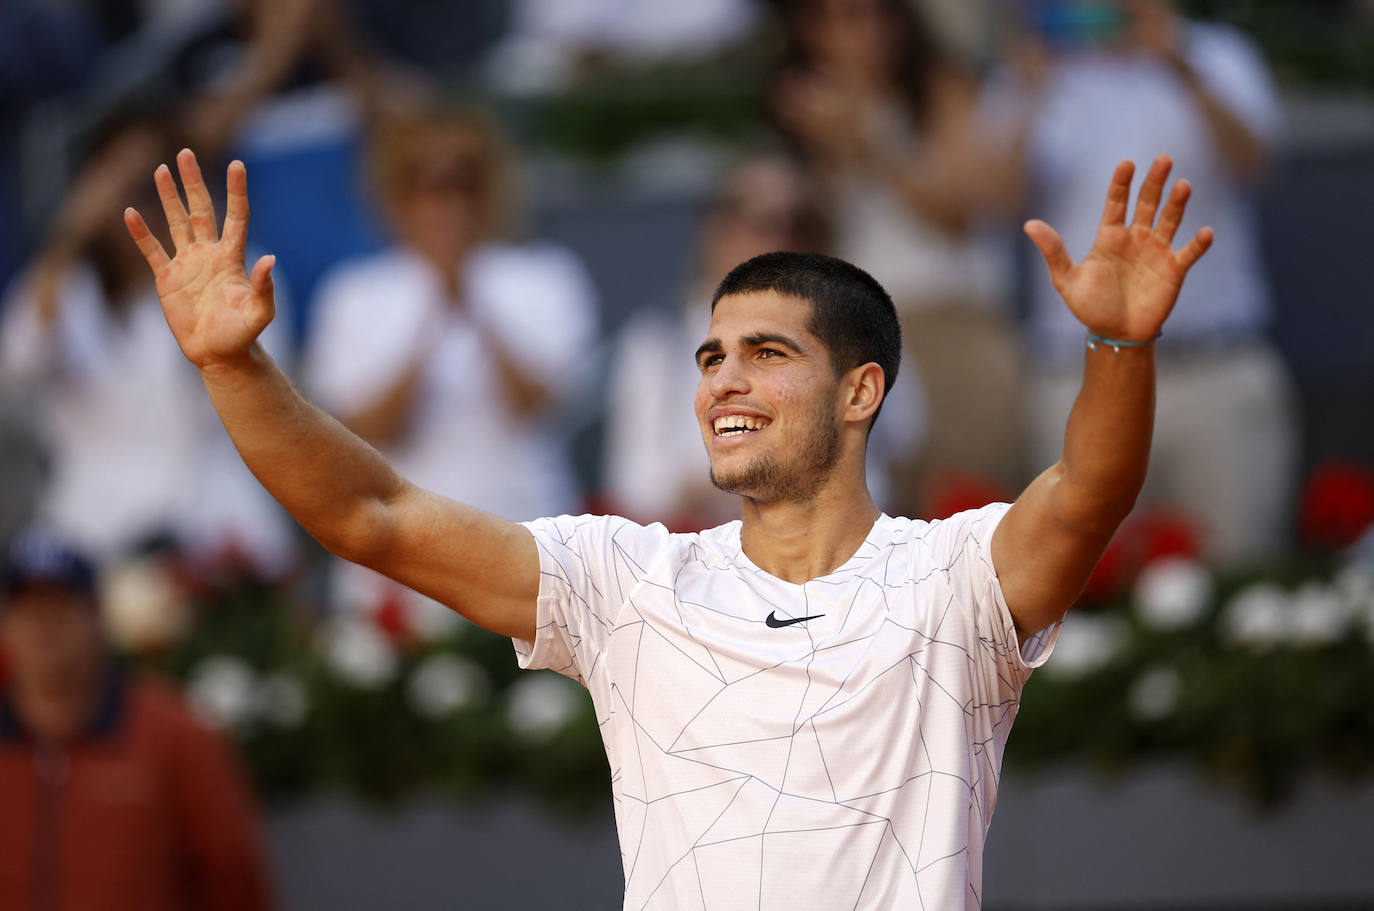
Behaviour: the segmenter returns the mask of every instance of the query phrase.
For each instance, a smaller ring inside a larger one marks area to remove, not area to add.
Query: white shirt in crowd
[[[303,384],[314,401],[333,414],[354,414],[372,404],[419,358],[426,363],[417,409],[400,441],[379,447],[399,473],[417,485],[514,521],[571,509],[577,501],[578,489],[557,424],[556,409],[524,417],[511,408],[492,357],[475,322],[480,321],[524,371],[567,401],[579,391],[591,365],[596,316],[594,297],[586,271],[570,254],[550,246],[524,248],[489,246],[471,256],[465,270],[462,306],[450,306],[437,272],[417,255],[399,247],[338,267],[322,280],[303,362]]]
[[[881,516],[853,557],[830,574],[798,586],[757,568],[741,550],[739,521],[696,534],[676,534],[616,517],[563,517],[527,523],[538,543],[541,567],[536,638],[514,643],[521,666],[550,668],[583,682],[591,694],[610,764],[629,909],[955,908],[980,906],[983,840],[994,808],[1004,746],[1027,678],[1050,655],[1058,625],[1019,645],[990,557],[990,539],[1008,505],[997,504],[932,523]]]
[[[1057,227],[1071,256],[1079,259],[1090,249],[1102,214],[1102,187],[1118,161],[1129,158],[1137,163],[1136,187],[1153,158],[1167,152],[1175,160],[1171,180],[1187,178],[1194,189],[1177,237],[1181,243],[1206,224],[1214,228],[1215,240],[1206,257],[1190,273],[1166,328],[1162,352],[1175,340],[1226,341],[1256,337],[1270,319],[1270,295],[1261,257],[1257,221],[1244,189],[1225,167],[1203,114],[1178,77],[1162,62],[1148,55],[1081,53],[1062,56],[1050,71],[1042,100],[1031,121],[1030,163],[1037,215]],[[1222,26],[1188,23],[1184,32],[1185,57],[1211,92],[1263,142],[1272,143],[1282,126],[1274,83],[1257,49],[1241,33]],[[1044,269],[1032,270],[1033,326],[1039,337],[1035,350],[1053,360],[1076,360],[1083,345],[1083,331],[1052,286]]]
[[[973,306],[1001,313],[1009,311],[1012,294],[1010,261],[1006,239],[989,225],[976,222],[967,232],[958,232],[939,225],[904,200],[888,181],[858,169],[841,173],[836,184],[835,211],[836,255],[866,270],[888,291],[900,312],[936,305]],[[915,155],[922,142],[909,116],[891,107],[877,111],[865,126],[873,134],[872,141],[888,149]],[[993,133],[997,125],[988,122],[982,128]]]
[[[71,269],[59,291],[59,314],[49,331],[40,326],[34,301],[28,294],[22,277],[8,296],[0,326],[0,370],[34,396],[54,464],[51,482],[40,503],[38,519],[100,561],[118,558],[153,535],[171,533],[194,552],[213,552],[230,545],[250,557],[263,572],[280,573],[293,563],[294,541],[286,516],[243,465],[212,408],[195,368],[185,359],[167,326],[152,285],[136,293],[119,315],[112,311],[93,270],[84,264]],[[286,353],[285,330],[275,323],[263,336],[267,348],[279,358]]]

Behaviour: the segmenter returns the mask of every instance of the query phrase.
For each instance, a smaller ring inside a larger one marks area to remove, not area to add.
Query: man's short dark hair
[[[884,401],[895,383],[901,356],[901,330],[893,302],[881,285],[865,271],[841,259],[814,253],[775,252],[758,255],[734,268],[719,284],[712,299],[712,311],[723,297],[769,291],[803,300],[812,306],[806,328],[827,346],[836,377],[855,367],[871,362],[881,366],[885,378]]]

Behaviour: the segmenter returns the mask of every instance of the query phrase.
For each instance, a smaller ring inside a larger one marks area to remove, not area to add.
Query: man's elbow
[[[394,537],[390,505],[378,500],[368,500],[351,510],[348,514],[329,523],[306,528],[326,550],[342,559],[368,566],[374,565],[389,548]]]
[[[1136,483],[1123,483],[1101,479],[1079,478],[1061,470],[1054,487],[1051,501],[1054,518],[1062,528],[1079,536],[1109,539],[1133,509],[1143,486],[1143,479]]]

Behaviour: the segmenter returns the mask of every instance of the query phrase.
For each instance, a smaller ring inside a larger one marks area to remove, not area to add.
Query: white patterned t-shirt
[[[536,637],[514,642],[521,666],[553,668],[589,688],[611,768],[613,795],[626,884],[625,909],[944,909],[980,906],[982,848],[995,800],[1002,754],[1024,683],[1053,647],[1057,625],[1019,645],[991,560],[989,542],[1007,504],[998,504],[931,523],[881,516],[855,555],[833,572],[799,586],[758,569],[741,550],[739,521],[691,535],[613,517],[559,517],[526,523],[538,542],[541,570]]]

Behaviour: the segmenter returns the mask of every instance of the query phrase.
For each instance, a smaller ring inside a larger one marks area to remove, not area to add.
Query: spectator
[[[1091,245],[1099,217],[1089,204],[1103,178],[1122,157],[1144,162],[1163,152],[1175,158],[1175,172],[1196,187],[1181,232],[1185,235],[1204,224],[1215,228],[1216,241],[1206,260],[1192,275],[1158,348],[1160,363],[1155,436],[1142,507],[1169,508],[1190,514],[1200,522],[1205,554],[1225,562],[1263,559],[1280,548],[1290,528],[1297,443],[1295,391],[1286,368],[1265,334],[1271,315],[1270,295],[1248,193],[1263,179],[1271,145],[1280,132],[1280,113],[1272,80],[1255,45],[1228,27],[1184,21],[1165,0],[1135,0],[1119,3],[1031,6],[1031,62],[1018,83],[993,92],[993,99],[1029,101],[1028,176],[1034,212],[1059,227],[1070,255],[1079,255]],[[1077,391],[1082,360],[1083,329],[1065,316],[1051,283],[1037,272],[1030,289],[1036,375],[1033,387],[1034,450],[1038,464],[1050,464],[1060,447],[1063,423]]]
[[[510,154],[492,123],[474,111],[434,109],[400,118],[377,135],[372,174],[379,199],[395,235],[395,243],[379,254],[340,265],[321,282],[313,332],[306,342],[303,377],[315,400],[388,456],[401,471],[440,492],[511,520],[569,511],[579,502],[579,489],[558,424],[559,411],[590,366],[596,315],[593,291],[582,265],[564,250],[545,244],[516,244],[506,240],[513,217],[509,180]],[[393,583],[350,564],[337,564],[336,597],[354,609],[371,610],[397,596]]]
[[[773,94],[777,121],[799,146],[828,188],[835,221],[835,254],[869,271],[891,293],[903,323],[905,348],[929,399],[929,431],[923,451],[908,472],[906,509],[927,516],[948,485],[971,474],[994,496],[1010,497],[1022,481],[1023,464],[1017,392],[1021,381],[1021,353],[1009,312],[1010,276],[1004,245],[986,227],[990,215],[1004,211],[1015,196],[1015,170],[1007,151],[1017,139],[976,120],[977,84],[970,74],[939,48],[929,28],[904,0],[791,0],[783,5],[788,42]]]
[[[674,530],[700,530],[739,517],[739,501],[711,486],[701,432],[688,407],[701,374],[689,355],[702,340],[710,321],[710,299],[715,286],[735,266],[759,254],[773,251],[824,252],[829,246],[829,232],[814,185],[794,162],[781,155],[762,155],[744,161],[730,173],[703,223],[697,270],[675,309],[651,309],[635,315],[622,330],[612,353],[607,389],[606,493],[618,511],[643,522],[662,521]],[[919,442],[922,421],[919,389],[905,373],[899,375],[885,422],[877,426],[869,457],[869,480],[880,503],[892,495],[889,474],[892,464],[909,456]],[[619,417],[634,414],[632,422]]]
[[[211,732],[193,720],[175,692],[164,682],[123,670],[111,660],[102,638],[92,565],[54,539],[30,531],[9,550],[3,566],[3,599],[0,603],[0,648],[11,675],[0,687],[0,839],[0,907],[46,909],[257,911],[271,905],[254,803],[229,749]]]
[[[188,370],[175,344],[168,344],[164,317],[145,267],[129,251],[118,215],[125,204],[143,197],[148,174],[177,147],[173,132],[158,115],[115,115],[95,131],[87,161],[54,220],[50,238],[8,294],[0,329],[0,374],[32,395],[51,450],[54,473],[38,507],[43,521],[102,561],[116,559],[154,539],[170,537],[205,557],[230,547],[246,553],[264,572],[280,572],[290,564],[293,545],[285,515],[259,491],[203,397],[195,370]],[[281,353],[281,333],[270,344]]]
[[[431,91],[424,81],[379,56],[351,17],[352,5],[339,0],[177,0],[183,8],[151,20],[143,30],[109,54],[101,73],[108,84],[93,93],[108,104],[124,99],[163,95],[184,115],[188,142],[213,162],[232,155],[247,162],[265,202],[254,211],[255,242],[294,263],[290,274],[277,278],[297,302],[308,303],[320,274],[339,260],[375,251],[380,245],[379,229],[353,184],[367,126],[393,108],[407,106]],[[302,338],[309,320],[307,307],[293,308],[295,337]]]

